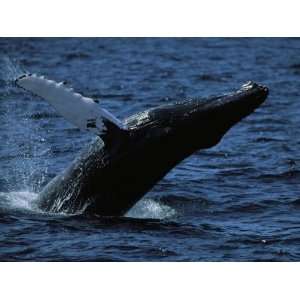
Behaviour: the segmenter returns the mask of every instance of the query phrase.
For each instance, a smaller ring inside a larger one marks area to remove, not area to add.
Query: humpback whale
[[[239,89],[231,93],[204,98],[194,98],[153,108],[133,115],[127,118],[122,122],[102,107],[98,101],[85,97],[64,86],[63,83],[57,83],[40,76],[27,74],[20,77],[15,81],[17,85],[43,98],[56,108],[59,113],[79,128],[90,131],[96,135],[92,143],[86,146],[81,153],[64,171],[49,182],[39,194],[37,204],[45,211],[74,213],[82,209],[89,212],[104,216],[122,216],[144,195],[174,167],[183,160],[199,150],[209,148],[218,144],[227,131],[242,119],[250,114],[266,100],[268,93],[268,88],[253,82],[248,82]]]

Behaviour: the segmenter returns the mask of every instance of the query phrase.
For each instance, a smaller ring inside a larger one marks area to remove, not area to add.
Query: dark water
[[[0,240],[0,261],[46,260],[103,261],[251,261],[300,261],[300,255],[300,74],[300,39],[127,39],[0,39]],[[71,83],[74,88],[85,95],[102,100],[102,105],[121,118],[142,110],[182,98],[222,93],[237,88],[245,81],[254,80],[270,87],[269,99],[255,113],[234,127],[217,147],[197,153],[178,166],[136,205],[125,217],[119,218],[88,217],[83,214],[73,215],[48,215],[35,209],[35,196],[47,182],[70,163],[78,154],[81,148],[92,140],[93,136],[78,130],[57,115],[47,103],[16,88],[11,84],[11,80],[24,70]]]

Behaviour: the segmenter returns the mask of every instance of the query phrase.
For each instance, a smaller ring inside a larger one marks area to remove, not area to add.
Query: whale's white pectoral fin
[[[98,101],[94,101],[93,99],[85,97],[78,93],[75,93],[72,88],[68,88],[62,83],[58,83],[54,81],[46,79],[42,76],[32,75],[24,75],[16,79],[16,84],[21,87],[41,97],[51,104],[57,111],[61,115],[67,120],[79,128],[93,133],[99,135],[103,134],[106,128],[103,121],[106,119],[122,129],[126,129],[124,124],[114,116],[106,110],[100,107]]]

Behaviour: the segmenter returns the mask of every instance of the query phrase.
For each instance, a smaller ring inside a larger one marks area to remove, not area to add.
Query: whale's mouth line
[[[236,95],[242,96],[240,95],[247,95],[253,93],[254,96],[261,96],[263,97],[267,95],[269,91],[269,89],[265,86],[257,83],[253,81],[249,81],[241,85],[240,89],[237,90],[232,92],[226,93],[224,95],[220,96],[221,99],[224,98]]]
[[[245,91],[255,89],[257,89],[264,92],[268,92],[269,91],[267,87],[263,85],[258,84],[252,81],[249,81],[247,82],[241,86],[241,91]]]
[[[257,87],[266,88],[266,87],[262,85],[258,85],[258,84],[252,81],[249,81],[245,83],[241,86],[241,90],[247,90]]]
[[[242,85],[240,89],[234,92],[226,94],[220,97],[217,105],[224,106],[228,104],[228,105],[236,103],[238,104],[239,103],[243,105],[245,110],[249,106],[249,113],[251,113],[253,108],[254,109],[260,106],[266,99],[268,95],[269,91],[269,90],[266,86],[258,84],[252,81],[249,81]],[[240,108],[242,108],[241,105]]]

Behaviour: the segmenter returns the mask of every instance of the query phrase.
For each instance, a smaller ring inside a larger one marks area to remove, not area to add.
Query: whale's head
[[[203,99],[194,99],[161,106],[139,114],[127,120],[128,125],[134,130],[138,131],[143,135],[147,136],[152,144],[154,139],[163,144],[168,143],[171,147],[175,147],[179,148],[187,154],[189,154],[198,150],[211,147],[217,144],[228,130],[242,119],[250,114],[266,100],[268,93],[267,87],[249,81],[238,90],[229,94]]]

